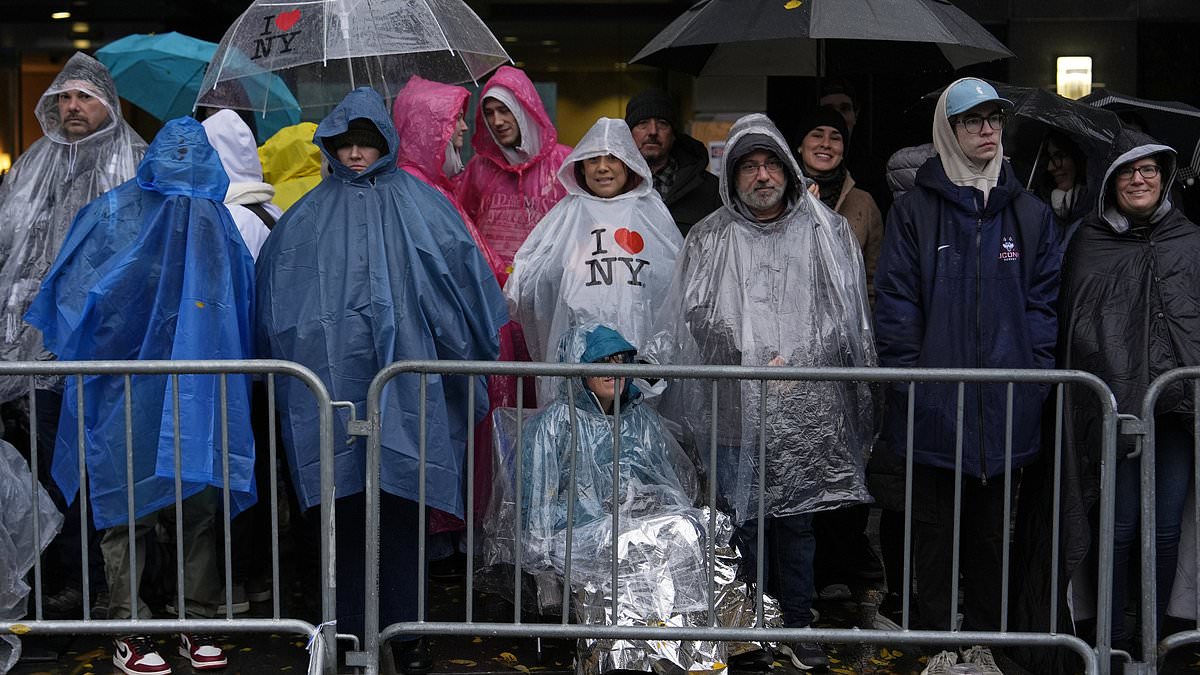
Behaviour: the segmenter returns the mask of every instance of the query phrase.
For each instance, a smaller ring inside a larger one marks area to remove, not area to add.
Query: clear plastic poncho
[[[57,536],[64,519],[41,484],[37,486],[37,507],[41,536],[35,537],[33,521],[34,498],[32,488],[32,476],[26,461],[13,446],[0,440],[0,539],[0,621],[13,621],[23,618],[27,612],[27,597],[31,590],[25,579],[40,552]],[[20,658],[20,643],[16,635],[0,635],[0,673],[7,673]]]
[[[651,171],[637,149],[625,121],[602,117],[587,133],[559,169],[558,179],[569,192],[535,227],[516,254],[505,292],[513,318],[522,325],[531,356],[541,361],[557,361],[557,339],[569,328],[591,322],[613,327],[635,346],[642,346],[651,335],[657,315],[665,296],[683,240],[673,219],[654,188]],[[576,162],[609,154],[626,164],[628,181],[638,181],[634,189],[610,198],[596,197],[578,182]],[[553,392],[539,392],[539,396],[552,401]]]
[[[102,63],[82,53],[74,54],[40,99],[35,113],[45,134],[21,155],[0,186],[0,316],[3,333],[0,342],[0,359],[7,361],[51,359],[43,348],[41,334],[22,320],[55,258],[71,223],[80,208],[100,195],[133,177],[147,145],[121,117],[115,83]],[[71,143],[65,136],[57,104],[58,93],[70,90],[84,91],[103,102],[108,111],[108,119],[91,135]],[[27,392],[27,377],[0,377],[0,403]]]
[[[719,189],[725,205],[690,230],[662,313],[665,319],[647,351],[663,363],[803,367],[869,367],[877,364],[865,290],[865,273],[860,251],[848,222],[806,191],[806,183],[781,134],[764,114],[742,116],[732,127],[724,156]],[[717,443],[723,447],[717,472],[722,497],[740,523],[757,515],[759,426],[765,416],[766,446],[766,514],[780,516],[828,509],[871,500],[864,485],[864,467],[873,442],[873,392],[865,382],[769,382],[764,401],[758,381],[725,381],[718,384]],[[736,196],[735,163],[751,149],[768,148],[784,161],[789,180],[785,215],[768,223],[757,222]],[[660,410],[682,425],[688,439],[706,450],[712,440],[711,381],[677,380],[670,385]]]

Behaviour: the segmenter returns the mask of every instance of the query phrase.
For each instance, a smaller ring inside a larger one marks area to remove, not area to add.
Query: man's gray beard
[[[777,206],[784,196],[785,189],[782,185],[774,188],[773,192],[760,196],[753,186],[747,191],[738,190],[738,196],[747,206],[756,211],[764,211],[772,209]]]

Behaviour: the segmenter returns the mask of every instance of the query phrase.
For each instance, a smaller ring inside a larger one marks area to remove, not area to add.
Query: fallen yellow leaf
[[[790,0],[783,6],[787,10],[791,10],[799,8],[802,4],[802,0]]]

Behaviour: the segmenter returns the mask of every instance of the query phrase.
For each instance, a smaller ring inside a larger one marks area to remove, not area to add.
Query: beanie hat
[[[355,118],[349,122],[347,131],[331,137],[326,140],[326,147],[331,153],[335,153],[339,149],[353,145],[361,147],[371,147],[377,149],[382,154],[388,154],[390,149],[383,135],[368,118]]]
[[[639,123],[650,118],[662,119],[668,122],[674,129],[678,128],[675,108],[668,94],[660,89],[651,88],[642,91],[632,97],[626,105],[625,120],[631,129]]]
[[[791,144],[795,149],[800,146],[805,136],[817,127],[824,126],[836,129],[841,135],[844,141],[849,141],[849,135],[845,120],[841,113],[829,106],[819,106],[810,110],[801,118],[799,123],[796,127],[797,135]]]

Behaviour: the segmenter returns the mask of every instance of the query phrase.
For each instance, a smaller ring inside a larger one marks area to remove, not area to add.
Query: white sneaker
[[[958,654],[951,651],[943,651],[930,657],[924,670],[921,671],[921,675],[949,675],[951,666],[955,665],[958,661]]]
[[[1004,675],[998,667],[990,650],[987,646],[976,645],[968,648],[961,653],[960,663],[968,663],[976,666],[981,674],[986,675]]]

